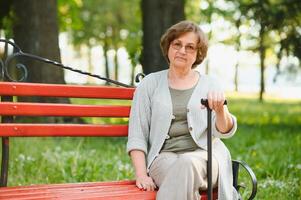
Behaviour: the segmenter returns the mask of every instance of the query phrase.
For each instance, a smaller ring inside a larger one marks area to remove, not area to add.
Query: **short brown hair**
[[[197,52],[196,61],[193,63],[192,68],[194,68],[204,60],[207,54],[208,46],[208,42],[207,38],[204,33],[199,27],[198,25],[193,22],[185,20],[173,25],[165,32],[161,38],[160,45],[162,52],[164,56],[167,60],[169,62],[168,56],[168,52],[169,48],[171,42],[182,35],[189,32],[192,32],[196,34],[198,38],[197,48]]]

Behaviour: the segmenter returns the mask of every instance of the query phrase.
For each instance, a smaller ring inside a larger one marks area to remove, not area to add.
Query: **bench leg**
[[[1,172],[0,187],[6,187],[7,185],[8,170],[9,154],[9,137],[2,137],[2,155]]]

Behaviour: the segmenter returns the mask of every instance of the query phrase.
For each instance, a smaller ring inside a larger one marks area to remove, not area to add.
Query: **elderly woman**
[[[213,111],[213,140],[212,181],[214,187],[218,186],[218,192],[219,200],[237,200],[236,190],[232,187],[232,169],[230,153],[220,138],[227,138],[232,137],[236,129],[236,119],[228,110],[227,106],[223,105],[225,98],[217,81],[206,75],[202,75],[193,69],[203,61],[207,53],[208,44],[205,36],[201,29],[195,23],[188,21],[181,21],[168,29],[161,39],[161,49],[169,64],[169,69],[150,74],[144,78],[135,91],[129,122],[129,133],[127,147],[135,169],[137,187],[149,191],[159,188],[156,199],[161,200],[200,200],[199,190],[207,190],[207,176],[206,171],[207,153],[206,149],[207,121],[207,112],[200,104],[200,99],[207,98],[209,102],[209,106]]]

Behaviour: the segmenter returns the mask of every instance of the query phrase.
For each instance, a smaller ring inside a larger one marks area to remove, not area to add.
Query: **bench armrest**
[[[238,178],[239,166],[241,165],[248,173],[251,178],[252,182],[252,192],[250,196],[249,195],[248,200],[251,200],[255,198],[257,191],[257,180],[255,174],[248,164],[244,163],[246,162],[236,160],[232,160],[233,178],[233,185],[238,192],[240,188],[241,187],[243,186],[238,185]]]

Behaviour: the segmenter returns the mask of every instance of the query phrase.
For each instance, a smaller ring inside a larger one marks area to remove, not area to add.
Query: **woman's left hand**
[[[225,96],[223,92],[211,91],[209,92],[208,92],[207,96],[209,108],[215,111],[216,117],[216,124],[215,124],[218,130],[222,133],[226,133],[230,131],[233,126],[233,123],[232,118],[228,110],[227,106],[224,106]]]
[[[223,92],[211,91],[209,92],[208,92],[207,96],[209,108],[215,111],[217,114],[220,113],[224,112],[224,106],[225,96]]]

